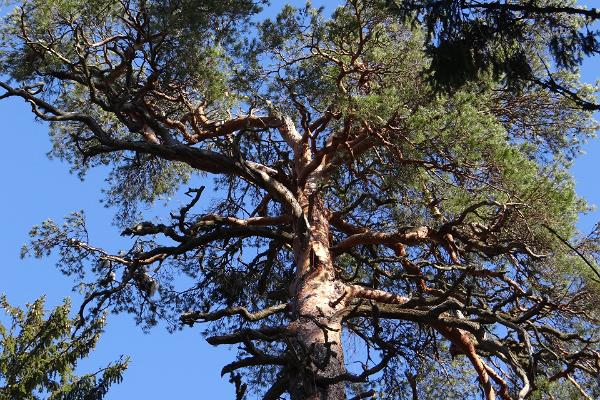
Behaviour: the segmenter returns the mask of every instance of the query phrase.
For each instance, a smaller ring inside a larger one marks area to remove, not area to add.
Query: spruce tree
[[[121,382],[123,373],[127,367],[128,359],[124,358],[93,373],[77,376],[75,372],[78,361],[88,356],[95,347],[100,337],[105,323],[104,319],[97,319],[82,326],[77,321],[69,318],[71,303],[67,300],[47,314],[44,308],[45,300],[42,296],[24,310],[11,306],[3,295],[0,299],[0,306],[10,323],[6,325],[0,322],[0,400],[102,400],[112,384]],[[74,333],[76,327],[80,328]]]

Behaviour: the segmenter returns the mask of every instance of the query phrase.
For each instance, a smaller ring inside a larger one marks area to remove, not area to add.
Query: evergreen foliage
[[[3,295],[0,299],[2,309],[10,321],[8,325],[0,323],[0,400],[102,400],[112,384],[121,382],[123,373],[127,367],[128,359],[123,358],[94,373],[77,376],[75,372],[78,361],[88,356],[99,340],[104,324],[104,319],[97,319],[84,326],[78,326],[77,321],[69,318],[71,306],[68,300],[51,311],[47,316],[44,307],[45,301],[43,297],[28,305],[26,310],[12,307]]]
[[[49,122],[54,155],[66,161],[84,178],[86,170],[105,164],[110,170],[105,204],[115,208],[122,235],[131,237],[131,247],[114,253],[90,242],[83,212],[71,214],[62,225],[49,220],[31,230],[32,241],[22,254],[42,257],[56,251],[59,269],[76,281],[86,298],[79,308],[80,320],[96,318],[106,310],[131,313],[146,329],[163,320],[174,330],[204,322],[209,344],[238,344],[240,357],[222,369],[235,385],[237,397],[342,400],[350,393],[362,398],[375,392],[383,399],[406,399],[418,392],[430,399],[449,392],[454,396],[512,399],[568,392],[590,397],[600,395],[597,378],[600,371],[598,233],[585,236],[576,230],[577,216],[590,208],[575,192],[569,166],[598,126],[591,113],[596,87],[581,85],[575,68],[583,55],[596,53],[595,35],[579,36],[586,22],[596,20],[596,11],[584,12],[564,2],[516,2],[517,10],[499,3],[453,1],[396,3],[396,13],[380,1],[348,0],[329,18],[313,7],[284,7],[276,18],[253,22],[260,5],[250,1],[126,0],[107,2],[26,0],[4,20],[0,64],[9,81],[0,83],[4,97],[20,97],[30,104],[36,117]],[[208,202],[204,186],[187,190],[188,199],[162,220],[145,219],[138,207],[175,194],[198,180],[216,189]],[[557,66],[551,78],[569,86],[568,93],[546,84],[528,85],[545,63]],[[506,39],[505,25],[519,28]]]

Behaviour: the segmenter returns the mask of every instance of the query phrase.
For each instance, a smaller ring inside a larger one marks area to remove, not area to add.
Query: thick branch
[[[221,372],[221,376],[236,371],[237,369],[255,366],[266,365],[285,365],[286,361],[287,360],[283,357],[254,356],[238,360],[227,365],[222,368]]]
[[[369,231],[352,235],[330,248],[333,255],[338,255],[352,248],[360,245],[375,244],[391,245],[396,243],[409,244],[413,244],[422,243],[432,239],[432,233],[431,229],[425,226],[419,227],[408,227],[395,232],[373,232]]]
[[[161,246],[140,254],[138,257],[141,263],[148,262],[158,256],[165,255],[175,255],[184,253],[209,244],[216,241],[234,238],[261,237],[273,239],[277,239],[283,242],[291,243],[293,239],[293,235],[282,230],[248,226],[246,227],[236,227],[224,229],[218,229],[213,232],[202,235],[188,240],[177,246]]]
[[[252,329],[245,329],[231,334],[209,337],[206,339],[208,343],[212,345],[233,344],[242,343],[249,340],[256,340],[270,342],[276,341],[282,338],[294,334],[286,327],[262,327],[264,328]]]
[[[250,312],[244,307],[233,307],[206,313],[202,312],[189,312],[181,315],[180,319],[182,323],[190,325],[190,326],[199,321],[205,322],[218,320],[224,317],[238,315],[247,321],[257,321],[266,318],[271,315],[285,311],[289,306],[286,304],[280,304],[255,312]]]

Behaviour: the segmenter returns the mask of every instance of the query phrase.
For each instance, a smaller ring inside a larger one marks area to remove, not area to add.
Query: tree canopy
[[[353,0],[342,3],[329,18],[313,7],[284,7],[276,18],[259,20],[260,5],[252,1],[143,0],[59,1],[23,0],[3,22],[0,58],[2,98],[19,97],[28,102],[36,118],[49,122],[53,156],[66,160],[82,178],[91,167],[107,166],[110,170],[104,202],[116,210],[115,224],[131,239],[131,247],[114,252],[90,242],[82,211],[68,216],[62,225],[49,220],[31,230],[32,241],[22,252],[41,258],[55,251],[59,269],[76,280],[85,297],[78,314],[81,322],[107,311],[131,313],[146,329],[164,320],[175,330],[203,322],[208,343],[238,345],[239,356],[222,370],[234,383],[237,398],[344,399],[377,396],[388,399],[482,396],[487,399],[559,395],[600,396],[599,309],[598,230],[586,236],[576,230],[577,217],[590,206],[576,194],[568,166],[598,127],[591,113],[596,88],[579,84],[576,68],[579,55],[597,52],[596,37],[578,33],[598,12],[580,10],[567,1],[498,3],[470,2],[402,2],[412,14],[379,1]],[[513,46],[533,72],[553,63],[553,80],[569,87],[569,92],[526,80],[515,88],[511,83],[512,56],[502,59],[503,46]],[[448,69],[450,80],[440,78],[446,38],[455,48],[457,36],[471,58],[467,70]],[[190,198],[163,219],[146,218],[141,207],[183,192]],[[523,28],[505,41],[504,23]],[[589,39],[591,48],[575,43],[561,54],[572,33],[572,41]],[[499,35],[483,35],[487,17]],[[554,23],[566,28],[548,36]],[[438,90],[442,82],[451,82],[452,90]],[[549,46],[560,60],[541,50]]]

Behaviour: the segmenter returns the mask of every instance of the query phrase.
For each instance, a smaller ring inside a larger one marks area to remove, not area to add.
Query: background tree
[[[131,313],[147,328],[162,318],[176,328],[206,321],[208,343],[238,345],[239,357],[221,371],[230,374],[238,399],[248,394],[266,399],[345,399],[351,390],[358,399],[377,393],[387,399],[453,392],[457,397],[514,398],[550,393],[565,381],[582,396],[598,396],[598,309],[597,237],[581,237],[575,229],[576,216],[589,207],[576,196],[567,168],[583,142],[598,128],[579,102],[540,85],[509,92],[490,70],[450,94],[439,93],[424,74],[431,62],[422,49],[428,38],[420,29],[403,25],[378,2],[348,0],[327,20],[316,9],[285,7],[277,18],[253,25],[248,22],[258,6],[250,1],[174,1],[23,2],[3,23],[2,70],[11,80],[0,83],[6,97],[22,97],[39,119],[50,121],[54,155],[67,160],[82,177],[89,168],[107,164],[111,169],[105,201],[119,209],[116,222],[132,240],[131,248],[112,253],[89,242],[83,213],[72,214],[61,227],[50,220],[32,230],[32,243],[23,253],[41,257],[54,250],[59,254],[59,269],[75,278],[86,297],[79,310],[82,321],[106,310]],[[168,220],[147,220],[140,215],[137,205],[151,202],[199,180],[217,190],[207,203],[204,186],[188,189],[189,202],[171,213]],[[583,88],[577,96],[591,100],[592,88]],[[577,78],[568,70],[559,72],[575,83]]]
[[[127,367],[128,359],[122,359],[94,373],[79,376],[75,376],[75,369],[79,360],[89,355],[99,339],[104,325],[104,319],[94,320],[87,324],[75,335],[71,336],[72,332],[76,325],[76,321],[69,318],[71,308],[69,300],[57,307],[45,319],[44,300],[43,296],[28,306],[26,311],[10,306],[5,297],[0,297],[2,310],[9,316],[11,323],[7,326],[0,322],[0,398],[10,400],[16,399],[83,400],[100,400],[104,397],[112,384],[120,382],[124,371]]]

